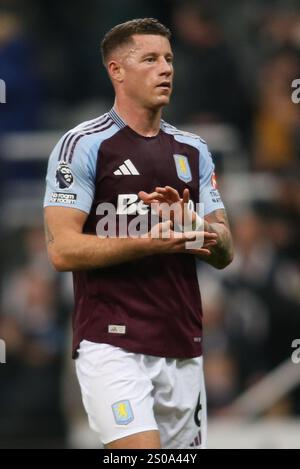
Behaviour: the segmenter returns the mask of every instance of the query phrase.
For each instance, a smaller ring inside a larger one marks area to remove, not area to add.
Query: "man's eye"
[[[146,61],[152,63],[150,62],[154,62],[155,58],[154,60],[154,57],[149,57],[145,59]]]

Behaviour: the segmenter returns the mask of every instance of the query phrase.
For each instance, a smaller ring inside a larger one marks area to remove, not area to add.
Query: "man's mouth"
[[[171,87],[171,83],[167,81],[165,81],[156,86],[162,88],[166,88],[170,89]]]

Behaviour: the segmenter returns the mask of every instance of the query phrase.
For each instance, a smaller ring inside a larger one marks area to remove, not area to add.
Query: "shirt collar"
[[[113,107],[109,112],[108,114],[109,116],[115,123],[119,128],[123,128],[127,125],[123,120],[118,114]]]

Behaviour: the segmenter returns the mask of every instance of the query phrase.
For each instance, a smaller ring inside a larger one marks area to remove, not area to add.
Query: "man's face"
[[[173,74],[173,56],[169,40],[166,37],[157,35],[132,35],[134,45],[126,47],[122,56],[123,80],[122,84],[124,93],[129,97],[140,104],[148,108],[153,109],[161,107],[169,103],[172,90]]]

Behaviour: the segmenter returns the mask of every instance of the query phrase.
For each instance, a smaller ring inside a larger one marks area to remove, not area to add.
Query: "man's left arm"
[[[187,220],[188,229],[183,229],[183,231],[201,231],[205,236],[205,233],[216,233],[218,238],[213,241],[210,240],[205,246],[211,253],[204,255],[200,249],[187,249],[187,253],[196,255],[200,259],[219,269],[223,269],[230,264],[233,258],[233,243],[228,220],[224,206],[221,200],[216,203],[220,206],[214,210],[210,211],[201,218],[196,212],[189,210],[189,190],[185,188],[182,199],[177,190],[169,186],[157,187],[153,193],[147,193],[143,191],[139,192],[139,196],[144,203],[148,205],[154,203],[153,207],[160,216],[164,219],[170,219],[178,224],[178,221],[186,227],[185,222],[185,215]],[[205,199],[209,204],[211,195]],[[170,212],[168,206],[174,207]],[[213,207],[210,203],[209,207]]]
[[[201,218],[204,218],[204,231],[213,232],[217,233],[218,237],[216,245],[210,247],[211,255],[204,259],[199,255],[198,257],[215,267],[219,269],[223,269],[230,264],[233,258],[233,243],[226,211],[221,196],[219,192],[213,159],[206,143],[200,139],[199,144],[199,153],[200,159],[199,163],[200,179],[200,201],[203,205],[203,210],[201,210]]]

